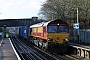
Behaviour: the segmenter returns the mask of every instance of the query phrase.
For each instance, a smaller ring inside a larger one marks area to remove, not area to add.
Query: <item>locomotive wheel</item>
[[[41,49],[42,47],[42,42],[43,41],[39,40],[39,44],[38,44]]]
[[[48,42],[44,43],[46,42],[43,42],[43,46],[42,47],[43,51],[47,51],[48,47]]]
[[[42,42],[42,51],[44,48],[44,42]]]
[[[37,46],[39,46],[39,43],[37,39]]]
[[[38,44],[39,47],[39,41],[37,42]]]

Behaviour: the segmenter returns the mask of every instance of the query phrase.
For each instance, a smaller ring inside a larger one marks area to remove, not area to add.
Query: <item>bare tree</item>
[[[85,26],[87,27],[85,28],[89,28],[90,20],[89,22],[90,16],[90,0],[47,0],[42,6],[41,11],[40,9],[40,14],[44,15],[47,19],[60,19],[68,21],[68,24],[69,22],[72,26],[74,22],[75,24],[76,22],[76,20],[77,16],[75,15],[77,15],[76,10],[77,7],[79,11],[79,22],[81,26],[82,29],[82,25]]]
[[[59,18],[60,19],[64,19],[65,18],[65,14],[64,9],[65,11],[64,5],[65,7],[64,2],[63,0],[47,0],[46,3],[45,2],[42,6],[44,7],[41,8],[41,12],[40,13],[45,15],[46,18],[51,18],[55,19]]]

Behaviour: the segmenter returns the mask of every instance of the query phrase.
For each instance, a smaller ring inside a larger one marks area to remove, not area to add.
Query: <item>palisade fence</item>
[[[90,29],[81,29],[83,30],[79,30],[79,43],[90,43]],[[76,42],[77,44],[78,40],[77,35],[77,31],[75,30],[70,30],[70,34],[69,41],[74,42]]]

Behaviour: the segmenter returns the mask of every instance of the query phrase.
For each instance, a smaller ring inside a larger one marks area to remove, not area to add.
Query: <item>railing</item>
[[[79,39],[80,43],[90,43],[90,29],[82,29],[84,30],[79,30]],[[69,40],[74,42],[78,40],[77,37],[77,31],[73,30],[70,31],[70,36]]]

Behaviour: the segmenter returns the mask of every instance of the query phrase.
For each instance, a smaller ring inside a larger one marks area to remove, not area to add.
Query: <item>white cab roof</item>
[[[49,22],[50,24],[51,21],[55,21],[53,20],[51,20],[47,22],[42,22],[37,24],[31,25],[30,28],[38,27],[43,26],[47,26]]]

